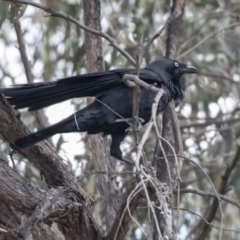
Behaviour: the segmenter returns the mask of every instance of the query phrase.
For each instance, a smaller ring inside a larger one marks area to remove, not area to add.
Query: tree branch
[[[207,119],[207,122],[201,123],[191,123],[189,124],[181,125],[181,129],[189,128],[194,127],[206,127],[213,124],[218,125],[226,124],[231,123],[239,123],[240,119],[240,118],[235,118],[231,119],[222,120],[214,119]]]
[[[40,223],[45,223],[50,224],[55,221],[57,222],[60,229],[67,239],[76,239],[76,235],[82,237],[78,239],[83,239],[87,240],[92,239],[100,239],[100,231],[86,232],[94,228],[90,225],[87,229],[81,219],[79,222],[79,214],[81,214],[84,208],[91,210],[91,206],[83,205],[80,200],[72,189],[68,187],[51,188],[50,190],[44,189],[32,183],[7,165],[5,162],[0,160],[0,198],[22,214],[29,217],[24,224],[19,227],[11,229],[11,233],[25,239],[33,232],[35,226]]]
[[[17,138],[24,136],[30,132],[27,129],[19,119],[15,115],[8,103],[1,94],[0,97],[0,132],[6,141],[7,140],[9,142],[10,146],[21,154],[27,157],[29,161],[35,165],[40,171],[48,185],[56,187],[64,186],[70,188],[71,190],[77,197],[82,206],[84,206],[79,213],[81,215],[77,220],[76,226],[80,222],[80,228],[82,232],[86,232],[85,236],[89,236],[89,238],[85,239],[99,239],[97,238],[90,238],[90,236],[95,235],[93,237],[100,236],[100,229],[92,213],[91,205],[91,201],[83,189],[78,185],[75,182],[74,176],[72,174],[66,167],[62,160],[46,141],[33,146],[27,148],[21,149],[16,146],[14,142]],[[17,199],[12,196],[12,200],[14,201]],[[5,191],[0,191],[2,194]],[[69,231],[71,230],[69,227]]]
[[[31,65],[26,53],[26,48],[24,42],[23,34],[21,26],[21,24],[18,18],[17,19],[13,21],[14,26],[16,33],[19,46],[19,49],[22,61],[25,71],[25,73],[27,80],[28,83],[33,83],[34,81],[33,75],[31,69]],[[38,124],[37,125],[37,129],[41,129],[48,126],[48,120],[42,109],[36,111],[36,119]],[[54,145],[50,137],[49,142],[52,146],[53,147]]]
[[[163,138],[167,140],[167,142],[173,143],[173,139],[175,144],[172,144],[177,155],[182,155],[183,149],[181,134],[179,124],[175,110],[175,104],[173,100],[164,111],[161,125],[162,125],[162,134]],[[166,57],[174,59],[176,54],[177,42],[177,38],[185,4],[185,0],[174,0],[172,5],[171,14],[174,18],[170,23],[168,29],[166,44]],[[158,179],[162,182],[167,183],[167,185],[175,187],[179,181],[178,177],[181,170],[183,158],[178,158],[178,163],[176,166],[175,162],[171,162],[168,158],[169,164],[166,164],[166,161],[157,161],[157,158],[155,158],[157,165],[157,173]],[[174,237],[174,233],[173,224],[171,224],[171,219],[174,219],[174,215],[170,217],[170,214],[162,215],[160,211],[156,210],[158,217],[159,221],[159,225],[164,236],[168,236],[170,239]],[[172,150],[168,144],[167,145],[163,140],[162,144],[164,152],[162,152],[159,146],[156,147],[155,152],[155,156],[162,156],[172,154]],[[168,166],[170,166],[171,172],[171,177],[172,183],[169,182],[168,170]],[[153,235],[153,239],[157,240],[156,235],[156,226]],[[168,199],[171,199],[171,194],[169,193]],[[170,210],[170,206],[168,202],[168,207]]]
[[[223,176],[222,177],[222,181],[219,190],[219,194],[225,194],[226,192],[227,187],[229,178],[232,172],[236,166],[240,158],[240,147],[238,146],[236,153],[230,165],[228,165]],[[215,198],[212,203],[209,209],[209,211],[207,215],[206,220],[210,223],[212,222],[214,218],[218,208],[219,204],[219,202],[217,198]],[[196,238],[196,239],[201,240],[205,239],[205,238],[209,231],[209,225],[205,223],[205,225],[204,223],[200,229],[200,232]]]
[[[217,198],[216,194],[211,192],[207,192],[196,189],[188,188],[184,189],[180,189],[180,193],[184,194],[189,193],[191,193],[199,195],[204,197]],[[232,204],[233,205],[239,208],[240,210],[240,205],[239,201],[237,201],[221,194],[218,194],[218,196],[220,199]],[[174,193],[177,194],[177,190],[174,190]]]
[[[225,30],[231,28],[232,28],[240,24],[240,22],[237,22],[233,23],[227,26],[217,30],[211,33],[204,38],[192,47],[190,48],[188,48],[188,50],[180,54],[177,58],[178,60],[182,58],[191,52],[202,44],[209,39],[217,34],[221,33]]]
[[[119,204],[119,195],[117,190],[115,187],[114,177],[109,174],[103,174],[97,175],[98,183],[98,187],[104,207],[105,211],[105,216],[106,230],[107,234],[110,230],[114,221]],[[89,73],[103,71],[103,61],[102,44],[102,40],[100,36],[91,33],[85,30],[85,47],[87,62],[87,69]],[[108,142],[104,140],[100,133],[96,135],[89,135],[90,142],[92,147],[92,152],[95,169],[99,172],[103,171],[108,172],[112,172],[112,167],[110,153],[109,149]],[[100,15],[101,15],[100,2],[99,0],[83,0],[84,14],[84,22],[86,26],[93,28],[101,32]],[[89,104],[93,102],[94,99],[88,98],[87,102]],[[96,16],[93,19],[92,15]]]
[[[69,15],[67,15],[63,13],[61,13],[55,10],[37,3],[29,1],[21,0],[4,0],[2,1],[17,3],[30,5],[35,7],[41,9],[47,13],[48,13],[48,17],[49,16],[61,18],[73,23],[80,28],[88,32],[98,36],[102,37],[108,41],[112,47],[113,47],[118,51],[134,66],[136,66],[136,61],[123,49],[118,45],[115,39],[111,37],[107,34],[100,31],[87,26],[83,24],[74,18]]]

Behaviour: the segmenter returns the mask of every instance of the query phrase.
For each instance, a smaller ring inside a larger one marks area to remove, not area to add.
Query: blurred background
[[[240,106],[239,102],[240,84],[240,2],[235,0],[201,1],[186,1],[185,11],[178,39],[177,58],[179,62],[191,64],[200,70],[199,74],[182,77],[182,86],[186,96],[176,109],[180,123],[185,152],[186,156],[200,164],[209,175],[214,184],[218,189],[226,166],[233,158],[235,154],[236,147],[240,142]],[[35,82],[56,80],[64,77],[86,73],[86,66],[84,44],[84,32],[76,26],[65,20],[46,16],[44,12],[30,6],[13,6],[9,12],[6,3],[1,2],[0,13],[0,87],[8,87],[13,84],[27,83],[25,72],[18,46],[17,34],[13,23],[18,17],[22,29],[24,42]],[[164,25],[169,16],[170,2],[166,1],[161,2],[152,0],[101,0],[102,12],[102,30],[114,38],[131,56],[135,57],[140,34],[144,42]],[[73,133],[54,136],[52,140],[58,152],[64,159],[75,175],[82,183],[87,191],[95,200],[95,211],[101,223],[103,212],[102,203],[97,188],[93,165],[91,159],[91,153],[86,134]],[[210,199],[192,194],[183,194],[180,198],[180,207],[186,210],[180,210],[179,231],[179,239],[194,239],[196,229],[201,219],[193,213],[203,216],[210,203]],[[185,160],[181,173],[182,180],[180,188],[193,188],[212,193],[211,185],[201,171],[196,167]],[[39,171],[20,155],[14,153],[12,162],[9,156],[11,150],[7,142],[0,140],[0,154],[8,158],[11,164],[15,163],[17,171],[32,181],[42,184]],[[48,120],[46,123],[52,124],[68,116],[86,105],[86,100],[74,99],[44,109],[44,114]],[[224,216],[224,224],[223,239],[240,239],[240,210],[229,203],[222,202]],[[54,0],[42,0],[41,3],[73,17],[83,22],[82,1],[74,0],[58,1]],[[103,39],[103,45],[105,69],[132,67],[123,56],[122,56]],[[165,55],[165,48],[166,32],[164,32],[144,55],[142,66]],[[238,166],[231,176],[229,190],[226,195],[235,199],[240,199],[240,187],[239,182],[240,170]],[[31,131],[37,130],[39,126],[34,113],[20,110],[21,119]],[[152,230],[146,218],[147,208],[142,207],[138,212],[137,219],[146,233],[151,234]],[[134,157],[133,140],[129,135],[121,146],[125,154]],[[155,135],[152,134],[145,146],[148,159],[152,159],[153,151],[155,144]],[[138,227],[133,225],[128,237],[132,239],[147,239]],[[117,176],[122,191],[131,178],[131,174],[125,173]],[[115,167],[118,172],[130,170],[129,166],[115,161]],[[207,239],[217,239],[218,231],[213,227]],[[212,223],[216,226],[220,227],[220,212]]]

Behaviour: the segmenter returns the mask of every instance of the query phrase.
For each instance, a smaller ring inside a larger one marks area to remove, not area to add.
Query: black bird
[[[30,110],[37,110],[63,101],[71,98],[84,97],[96,97],[96,100],[91,104],[65,119],[51,126],[25,137],[17,139],[15,143],[20,147],[26,147],[48,138],[58,133],[81,132],[86,132],[89,134],[103,133],[105,135],[111,135],[112,139],[111,147],[110,151],[111,155],[122,161],[130,162],[123,158],[120,148],[121,143],[127,134],[129,129],[129,124],[127,120],[132,119],[133,90],[125,85],[122,80],[123,74],[136,74],[136,69],[116,69],[107,71],[99,72],[66,78],[55,81],[29,84],[20,84],[10,88],[6,88],[1,90],[8,100],[16,109],[23,108],[27,108]],[[144,81],[150,84],[155,84],[160,88],[162,88],[165,92],[159,103],[157,113],[162,112],[171,100],[183,99],[184,94],[181,89],[180,83],[180,79],[183,74],[197,73],[199,71],[194,67],[185,65],[171,59],[165,58],[152,62],[147,67],[140,70],[139,78]],[[141,87],[141,92],[139,108],[139,117],[144,125],[150,120],[152,103],[156,93]]]

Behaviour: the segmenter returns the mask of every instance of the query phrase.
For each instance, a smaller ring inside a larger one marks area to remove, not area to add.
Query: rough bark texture
[[[0,227],[6,228],[5,227],[9,229],[16,228],[21,222],[19,218],[15,213],[9,206],[6,201],[5,201],[2,199],[0,199],[0,207],[1,211],[0,218]],[[0,158],[0,166],[4,163]]]
[[[0,198],[16,209],[22,214],[30,216],[27,220],[25,224],[21,225],[16,231],[17,235],[27,238],[37,223],[46,222],[51,224],[53,217],[58,224],[58,227],[67,239],[101,239],[101,232],[92,213],[91,201],[83,189],[75,183],[75,179],[71,172],[67,169],[61,158],[51,148],[47,142],[40,143],[37,145],[23,149],[19,149],[15,146],[14,142],[16,138],[24,135],[29,132],[19,119],[15,115],[11,108],[1,94],[0,99],[0,132],[6,141],[10,143],[11,147],[23,155],[27,157],[30,162],[38,168],[51,190],[44,190],[39,187],[34,185],[7,166],[5,162],[1,160],[2,165],[0,175]]]
[[[141,198],[141,194],[136,194],[128,205],[127,200],[129,195],[133,189],[133,187],[129,188],[127,193],[122,197],[122,203],[118,211],[114,222],[112,226],[112,228],[105,240],[111,240],[115,239],[116,240],[120,240],[125,239],[125,235],[126,236],[130,226],[130,224],[132,221],[130,214],[129,216],[129,212],[130,212],[132,216],[135,212],[140,202]],[[128,210],[127,211],[127,206],[128,206]]]
[[[183,148],[181,134],[178,119],[175,110],[175,104],[173,100],[165,110],[163,114],[162,123],[162,135],[167,141],[171,143],[175,150],[176,154],[181,155],[183,154]],[[173,59],[175,58],[177,43],[177,39],[179,28],[184,10],[185,3],[184,0],[174,0],[172,6],[171,13],[174,17],[174,19],[170,24],[168,28],[168,34],[166,44],[166,56]],[[170,188],[172,184],[175,188],[178,182],[178,178],[177,174],[178,170],[173,158],[168,158],[168,162],[171,170],[171,184],[169,180],[167,166],[163,158],[163,154],[159,148],[157,148],[156,155],[161,157],[157,161],[157,175],[160,181],[166,183]],[[156,210],[157,216],[159,221],[159,225],[163,236],[168,236],[169,239],[174,239],[173,228],[171,221],[171,216],[163,216],[160,211]],[[162,144],[166,155],[173,155],[173,153],[169,146],[164,141]],[[179,173],[182,165],[182,159],[178,157]],[[153,239],[156,239],[156,228],[153,235]]]
[[[98,177],[98,187],[104,204],[105,210],[105,220],[106,224],[107,232],[111,229],[112,224],[115,218],[117,209],[119,204],[119,200],[118,193],[115,188],[112,180],[111,175],[105,174],[99,174]],[[87,68],[89,73],[94,72],[103,71],[102,41],[101,37],[92,34],[88,32],[85,32],[85,44],[87,63]],[[93,158],[96,171],[107,172],[112,171],[111,164],[111,158],[109,152],[108,141],[104,140],[102,136],[99,133],[98,135],[90,136],[90,142],[91,142]],[[83,0],[84,12],[84,22],[86,26],[93,28],[97,30],[101,31],[100,18],[100,0]],[[91,99],[87,101],[91,104]]]

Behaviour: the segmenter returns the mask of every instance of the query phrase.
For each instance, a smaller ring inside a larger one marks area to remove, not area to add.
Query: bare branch
[[[221,228],[214,225],[210,223],[203,217],[195,212],[189,210],[184,208],[179,208],[179,210],[186,211],[192,214],[197,216],[202,219],[205,223],[214,228],[217,230],[220,230]],[[233,230],[231,229],[226,229],[224,228],[221,230],[226,231],[237,233],[240,233],[240,231]]]
[[[237,23],[233,23],[227,26],[217,30],[211,33],[200,41],[195,45],[187,50],[183,53],[178,56],[177,58],[178,60],[185,56],[191,52],[202,44],[209,39],[217,34],[221,33],[225,30],[231,28],[232,28],[240,24],[240,22],[235,22]]]
[[[126,235],[129,228],[129,223],[131,219],[131,216],[130,216],[128,211],[126,211],[126,206],[128,206],[129,210],[133,215],[136,210],[138,205],[141,198],[141,194],[139,193],[135,195],[131,198],[131,200],[128,205],[127,203],[128,201],[128,197],[134,189],[135,187],[133,186],[131,187],[130,187],[125,195],[123,195],[122,200],[122,202],[120,207],[118,210],[117,215],[112,226],[112,228],[108,235],[105,238],[105,240],[114,240],[112,239],[119,240],[123,240]],[[120,224],[120,228],[119,229],[119,224]]]
[[[123,79],[124,83],[125,81],[128,86],[128,83],[129,85],[128,80],[134,81],[137,84],[143,87],[148,90],[150,90],[157,93],[159,92],[159,88],[155,87],[154,85],[148,84],[140,79],[139,78],[137,75],[127,74],[125,74],[122,79]],[[132,87],[130,86],[134,87],[134,85],[129,86]],[[132,84],[131,82],[130,84]]]
[[[230,165],[228,165],[223,176],[222,177],[222,181],[219,190],[219,194],[225,194],[226,192],[227,187],[229,178],[232,172],[236,166],[240,158],[240,147],[238,146],[236,153]],[[214,218],[218,208],[219,204],[219,200],[215,198],[212,203],[209,209],[209,211],[206,218],[208,222],[212,222]],[[206,224],[204,224],[201,228],[201,230],[199,234],[196,238],[197,239],[204,239],[207,234],[208,234],[209,226]]]
[[[188,158],[184,157],[184,159],[198,166],[204,174],[208,180],[215,194],[216,198],[217,199],[213,199],[216,200],[217,209],[218,207],[219,206],[221,214],[221,225],[219,234],[219,238],[217,239],[221,240],[222,236],[223,221],[224,215],[222,208],[221,201],[218,195],[218,192],[217,192],[215,187],[211,180],[211,178],[209,176],[202,167],[201,165],[194,161]],[[203,230],[204,235],[207,234],[207,231]],[[206,221],[211,222],[212,220],[208,218],[207,218],[208,220]],[[212,208],[210,206],[210,212]],[[208,229],[208,225],[204,225],[207,226]],[[201,237],[200,239],[202,239]]]
[[[194,127],[206,127],[213,124],[218,125],[232,123],[239,123],[240,119],[240,118],[232,118],[230,119],[223,120],[213,119],[207,119],[207,122],[201,123],[193,123],[182,125],[181,124],[181,129],[189,128]]]
[[[28,59],[26,52],[25,43],[24,45],[23,35],[20,22],[17,18],[14,22],[13,22],[16,33],[19,46],[19,49],[22,61],[25,71],[26,76],[28,83],[33,83],[33,74],[32,74],[30,61]]]
[[[217,197],[214,193],[210,192],[207,192],[196,189],[188,188],[184,189],[180,189],[180,193],[186,194],[187,193],[191,193],[199,195],[205,197],[217,198]],[[218,194],[218,196],[220,199],[230,203],[235,206],[239,208],[240,210],[240,204],[239,202],[228,197],[221,194]],[[174,191],[175,195],[177,192],[175,189]]]
[[[19,49],[22,61],[25,71],[25,73],[27,80],[28,83],[33,83],[34,81],[34,80],[31,68],[32,68],[29,60],[27,56],[26,49],[24,42],[23,34],[21,26],[21,24],[18,18],[13,22],[16,33],[19,46]],[[42,129],[44,127],[48,126],[48,120],[42,109],[36,111],[36,119],[38,124],[36,124],[38,129]],[[49,142],[53,147],[54,145],[52,141],[50,137]]]
[[[88,27],[69,15],[67,15],[63,13],[61,13],[55,10],[37,3],[29,1],[21,0],[4,0],[2,1],[17,3],[30,5],[35,7],[41,9],[47,13],[48,13],[48,16],[56,17],[64,19],[73,23],[80,28],[88,32],[98,36],[102,37],[108,41],[112,47],[113,47],[118,51],[134,66],[136,66],[136,61],[123,49],[118,45],[115,39],[111,37],[107,34],[89,27]]]
[[[83,208],[79,214],[81,214],[80,218],[85,220],[81,222],[81,227],[83,231],[92,231],[93,234],[99,234],[100,230],[92,213],[91,205],[91,201],[84,190],[81,186],[77,185],[75,181],[74,177],[70,171],[66,167],[62,160],[46,141],[30,147],[22,149],[18,148],[15,144],[15,139],[24,136],[30,133],[23,124],[15,115],[8,103],[1,94],[0,96],[0,132],[4,138],[4,139],[8,141],[11,147],[16,150],[23,155],[27,157],[29,161],[35,165],[40,171],[45,178],[45,180],[51,187],[53,186],[57,187],[62,186],[66,186],[70,188],[76,195],[80,201],[83,206],[87,206],[87,208]]]
[[[211,72],[201,71],[197,74],[200,75],[207,76],[215,78],[215,80],[219,81],[219,79],[225,80],[226,81],[232,84],[240,85],[240,82],[238,81],[236,81],[232,78],[228,76],[226,76],[223,74],[215,72]]]
[[[30,235],[37,223],[51,223],[57,218],[58,226],[68,239],[75,239],[79,236],[85,236],[85,238],[80,238],[85,240],[94,239],[100,239],[101,234],[99,229],[95,231],[91,222],[82,222],[79,218],[79,213],[87,220],[82,212],[86,211],[86,209],[91,209],[91,205],[85,205],[83,197],[80,199],[71,188],[65,187],[51,188],[51,190],[45,189],[32,183],[17,172],[9,167],[5,162],[0,160],[0,198],[7,202],[11,206],[23,215],[29,217],[25,223],[19,227],[10,230],[17,235],[26,238]]]
[[[114,176],[108,174],[102,175],[97,175],[99,192],[101,196],[105,211],[106,232],[109,232],[115,219],[117,210],[119,206],[119,194],[115,186],[115,181]],[[102,39],[99,35],[93,34],[85,30],[85,48],[87,64],[87,69],[89,73],[103,71],[104,61],[103,63]],[[89,138],[91,143],[92,149],[93,160],[96,171],[101,171],[112,172],[111,158],[109,149],[108,142],[103,140],[101,133],[97,135],[90,135]],[[83,0],[84,18],[84,22],[85,26],[90,26],[96,30],[101,31],[101,15],[100,0]],[[89,97],[87,100],[88,104],[92,103],[93,99]],[[94,15],[94,18],[91,16]]]
[[[162,28],[152,36],[149,40],[143,47],[140,52],[140,55],[143,56],[143,54],[144,54],[146,50],[148,50],[150,46],[154,41],[156,39],[162,34],[164,30],[168,28],[168,27],[172,22],[175,18],[175,13],[171,15],[166,22]]]

